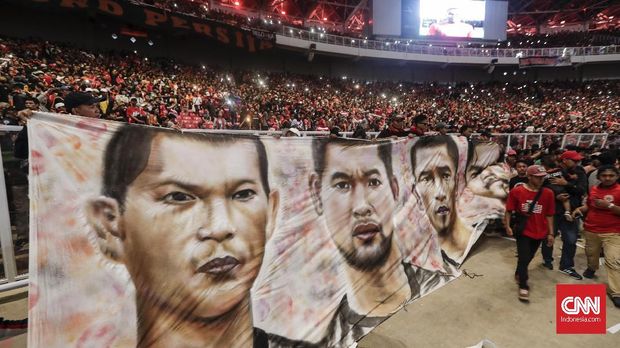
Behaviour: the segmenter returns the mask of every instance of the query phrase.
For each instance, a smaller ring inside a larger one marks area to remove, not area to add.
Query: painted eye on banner
[[[164,196],[163,200],[167,203],[177,204],[181,203],[185,203],[194,200],[195,198],[194,196],[181,192],[176,191],[168,194]]]
[[[381,181],[375,178],[373,178],[369,180],[369,186],[373,187],[377,187],[381,185],[382,184]]]
[[[233,194],[232,199],[235,200],[246,201],[252,199],[255,195],[256,197],[256,192],[253,190],[249,189],[245,189],[237,192]]]
[[[348,182],[344,182],[345,181],[341,182],[337,182],[334,186],[335,187],[339,190],[347,190],[351,188],[351,186]]]

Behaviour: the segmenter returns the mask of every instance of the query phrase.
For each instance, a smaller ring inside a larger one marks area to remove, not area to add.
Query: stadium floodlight
[[[147,42],[149,46],[153,46],[154,44],[155,43],[151,40],[150,40]]]
[[[115,40],[118,38],[117,34],[114,33],[110,36]]]
[[[130,40],[133,44],[134,43],[137,41],[135,37],[131,37]]]

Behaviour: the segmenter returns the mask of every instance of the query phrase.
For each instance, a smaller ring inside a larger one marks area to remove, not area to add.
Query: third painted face
[[[456,214],[455,204],[456,172],[457,169],[455,163],[456,159],[451,158],[446,144],[436,146],[418,149],[417,148],[415,156],[416,160],[414,169],[415,189],[420,197],[431,223],[439,235],[444,235],[450,232],[451,226],[453,225]]]

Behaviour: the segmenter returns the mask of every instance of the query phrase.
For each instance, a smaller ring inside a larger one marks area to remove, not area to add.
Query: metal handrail
[[[576,47],[523,48],[496,48],[491,43],[489,47],[473,48],[457,43],[457,47],[437,46],[438,45],[413,43],[409,40],[403,39],[391,41],[383,41],[349,37],[330,34],[315,30],[300,29],[295,27],[283,26],[276,34],[312,42],[316,42],[355,48],[431,55],[504,58],[516,58],[536,56],[590,56],[599,55],[620,54],[620,46],[616,45],[602,46]]]

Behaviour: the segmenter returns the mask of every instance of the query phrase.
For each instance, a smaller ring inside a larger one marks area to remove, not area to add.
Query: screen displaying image
[[[419,36],[445,37],[472,38],[484,38],[485,0],[420,0],[420,23]]]

